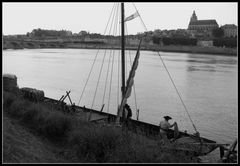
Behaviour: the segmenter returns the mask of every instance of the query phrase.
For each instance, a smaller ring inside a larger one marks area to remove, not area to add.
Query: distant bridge
[[[64,42],[52,41],[47,41],[33,40],[29,40],[13,39],[3,39],[3,49],[8,49],[10,48],[15,49],[32,48],[63,48],[65,47],[65,43]]]

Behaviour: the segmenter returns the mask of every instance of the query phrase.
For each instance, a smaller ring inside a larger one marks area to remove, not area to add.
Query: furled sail
[[[142,38],[139,43],[138,48],[133,64],[130,72],[129,75],[127,82],[127,83],[124,95],[122,99],[121,104],[119,108],[117,117],[116,122],[116,124],[119,124],[120,117],[122,114],[123,109],[126,103],[127,103],[127,99],[130,97],[132,89],[132,87],[134,83],[134,78],[136,70],[138,66],[138,62],[140,54],[140,47],[142,40]]]

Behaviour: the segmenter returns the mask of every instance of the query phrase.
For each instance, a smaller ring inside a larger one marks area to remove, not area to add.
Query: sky
[[[97,2],[85,3],[46,3],[36,2],[28,3],[30,2],[8,3],[6,2],[2,4],[3,8],[3,18],[2,27],[4,35],[24,34],[38,28],[44,29],[61,30],[68,30],[74,33],[78,33],[83,30],[93,33],[97,33],[104,34],[106,26],[108,25],[108,31],[110,31],[110,23],[107,24],[110,14],[113,7],[114,3],[107,2],[95,3]],[[133,3],[125,3],[125,17],[126,17],[136,12],[134,6],[135,5],[141,17],[138,17],[132,20],[127,22],[128,34],[135,34],[145,31],[141,18],[146,26],[148,31],[158,29],[164,30],[165,29],[169,30],[174,29],[187,29],[193,11],[194,9],[199,20],[208,19],[215,19],[219,26],[226,24],[233,24],[238,25],[238,4],[233,2],[213,2],[209,3],[205,2],[177,2],[179,3],[173,2],[153,2],[148,3],[138,2]]]

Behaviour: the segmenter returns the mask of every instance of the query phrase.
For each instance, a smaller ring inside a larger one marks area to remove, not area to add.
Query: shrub
[[[108,153],[112,151],[116,148],[119,143],[120,145],[121,134],[111,127],[97,127],[92,124],[90,124],[94,126],[87,125],[81,126],[78,130],[74,130],[69,137],[69,143],[74,149],[76,154],[79,158],[80,159],[84,158],[88,162],[105,162],[109,160],[109,156]]]
[[[44,125],[44,134],[50,138],[55,140],[59,138],[62,138],[67,136],[67,132],[71,130],[73,121],[75,120],[69,116],[63,114],[59,112],[52,112],[46,117]]]
[[[162,38],[162,41],[164,45],[195,45],[193,46],[197,45],[197,39],[187,38],[176,38],[172,37],[172,38],[171,38],[166,37]]]
[[[9,92],[6,92],[6,90],[3,94],[3,107],[6,108],[10,107],[14,100],[16,100],[16,96],[13,94]]]
[[[237,47],[237,38],[217,38],[213,40],[213,45],[217,47],[225,47],[223,46],[228,47],[234,48]]]
[[[27,106],[29,105],[29,102],[24,100],[20,98],[16,98],[12,103],[11,106],[7,109],[9,114],[14,117],[18,118],[19,119],[25,114]]]
[[[54,111],[52,111],[41,105],[35,104],[31,104],[26,110],[26,111],[23,116],[22,121],[24,123],[28,126],[34,129],[41,134],[45,135],[45,136],[54,141],[61,140],[67,135],[67,131],[71,129],[72,125],[72,121],[73,119],[68,116],[67,116],[60,112]]]
[[[37,104],[31,104],[26,108],[26,112],[23,115],[21,121],[27,125],[28,126],[35,129],[39,132],[41,132],[45,129],[43,129],[46,119],[46,118],[48,115],[50,113],[41,106]]]

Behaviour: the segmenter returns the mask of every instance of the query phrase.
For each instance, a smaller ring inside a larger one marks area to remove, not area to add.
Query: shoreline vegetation
[[[141,46],[141,50],[148,51],[155,51],[170,52],[187,53],[191,53],[196,54],[194,53],[209,54],[213,54],[229,56],[237,56],[237,48],[219,47],[214,47],[194,46],[173,45],[165,45],[159,46],[154,44],[152,45],[143,45]],[[77,43],[63,43],[65,44],[59,43],[53,43],[55,44],[50,43],[46,43],[38,45],[39,44],[28,42],[30,43],[22,43],[8,44],[4,44],[3,49],[3,50],[12,49],[44,49],[48,48],[67,49],[120,49],[119,45],[100,44],[84,43],[79,44]],[[136,50],[138,46],[128,46],[127,44],[126,49],[129,50]]]
[[[90,123],[76,118],[73,114],[68,114],[54,108],[44,101],[36,103],[28,100],[23,97],[18,88],[13,92],[3,91],[3,156],[3,162],[6,163],[67,163],[195,163],[199,162],[199,159],[195,157],[171,150],[164,149],[157,141],[151,140],[146,137],[129,132],[120,128],[108,125]]]

